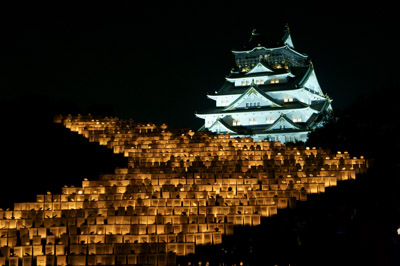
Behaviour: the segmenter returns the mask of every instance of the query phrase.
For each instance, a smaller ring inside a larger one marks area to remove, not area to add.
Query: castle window
[[[252,125],[256,125],[258,123],[256,119],[255,118],[253,119],[249,119],[249,124]]]
[[[243,80],[241,83],[242,86],[245,86],[246,85],[246,81]]]
[[[293,102],[293,96],[289,96],[289,102]]]
[[[273,124],[274,121],[272,117],[267,117],[266,120],[266,124]]]
[[[272,84],[279,83],[279,79],[277,78],[273,79],[271,79],[270,82]]]
[[[288,102],[288,96],[284,96],[284,102]]]
[[[260,107],[261,106],[260,102],[251,102],[249,103],[250,102],[246,103],[246,108],[253,107]]]
[[[302,122],[302,120],[301,115],[297,116],[294,116],[293,118],[293,122]]]
[[[233,126],[240,126],[240,120],[233,120]]]

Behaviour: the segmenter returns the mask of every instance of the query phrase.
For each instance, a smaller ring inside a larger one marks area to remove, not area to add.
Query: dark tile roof
[[[307,74],[309,67],[297,67],[299,68],[294,68],[290,71],[296,77],[288,77],[288,82],[284,83],[257,85],[261,91],[267,92],[278,91],[297,89],[295,85],[299,83],[303,78]],[[218,95],[241,94],[247,90],[251,86],[245,86],[235,87],[233,83],[226,81],[217,92],[217,96]],[[261,76],[257,72],[254,76]]]
[[[225,107],[214,107],[198,113],[199,114],[217,114],[222,113],[227,114],[231,113],[244,112],[251,112],[272,111],[276,111],[290,109],[298,109],[307,107],[308,105],[305,104],[301,102],[292,102],[290,103],[285,103],[281,104],[284,106],[280,107],[263,107],[247,108],[243,108],[224,111]]]

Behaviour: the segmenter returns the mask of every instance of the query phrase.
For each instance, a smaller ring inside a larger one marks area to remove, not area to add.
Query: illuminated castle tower
[[[83,180],[81,186],[62,187],[62,194],[51,194],[37,195],[36,201],[15,203],[13,210],[0,210],[0,266],[32,266],[140,265],[152,265],[156,266],[177,265],[179,260],[187,258],[194,253],[199,245],[222,244],[224,236],[233,235],[235,226],[260,226],[261,218],[275,215],[283,208],[294,207],[296,200],[305,201],[309,193],[323,193],[327,187],[335,186],[342,180],[355,179],[356,174],[365,172],[367,167],[365,158],[351,158],[347,152],[332,154],[327,150],[301,147],[287,147],[279,142],[255,141],[250,138],[231,139],[227,134],[214,135],[207,132],[196,132],[185,130],[170,130],[166,125],[139,124],[114,118],[95,119],[91,117],[57,117],[57,122],[89,139],[128,157],[128,167],[115,169],[115,173],[102,174],[97,180]]]
[[[206,95],[211,99],[216,101],[216,108],[195,114],[198,117],[204,119],[205,123],[200,130],[207,130],[218,133],[228,133],[233,137],[249,136],[256,140],[266,140],[284,142],[306,141],[309,132],[320,125],[322,115],[332,111],[331,102],[328,96],[324,95],[319,84],[312,64],[307,55],[297,52],[294,47],[290,33],[287,26],[280,46],[276,47],[269,47],[263,46],[262,36],[253,30],[251,37],[246,47],[242,50],[236,50],[232,51],[235,57],[236,65],[227,77],[224,85],[212,95]]]

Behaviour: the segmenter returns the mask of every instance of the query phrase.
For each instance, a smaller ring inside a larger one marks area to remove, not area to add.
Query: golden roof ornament
[[[287,23],[286,22],[285,27],[288,33],[290,33],[289,24]]]
[[[332,101],[331,100],[327,93],[325,93],[325,96],[328,101]]]

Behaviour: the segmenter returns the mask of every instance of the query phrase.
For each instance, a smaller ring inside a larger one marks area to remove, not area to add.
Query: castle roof
[[[282,68],[283,69],[275,69],[271,70],[271,68],[264,63],[260,62],[258,64],[249,71],[247,72],[232,72],[228,77],[227,75],[227,79],[233,79],[244,78],[262,76],[274,76],[281,75],[290,74],[290,71],[286,69]]]
[[[258,86],[253,83],[246,91],[242,93],[240,97],[239,97],[223,110],[231,110],[236,107],[237,104],[247,95],[252,93],[257,95],[258,97],[263,98],[269,103],[274,106],[277,107],[281,107],[281,104],[279,103],[274,99],[266,94],[261,90],[258,87]]]
[[[290,32],[288,25],[286,25],[286,30],[283,32],[285,32],[283,37],[282,40],[284,44],[289,46],[289,47],[294,49],[294,47],[293,42],[291,37]]]
[[[290,32],[288,25],[286,25],[284,30],[283,37],[277,37],[280,33],[274,34],[274,32],[270,32],[268,36],[260,33],[255,29],[252,30],[250,37],[247,43],[244,44],[242,48],[236,49],[232,51],[236,53],[239,52],[247,52],[255,49],[261,47],[265,49],[268,49],[287,46],[294,50],[294,47]]]
[[[258,62],[256,66],[255,66],[249,71],[245,74],[247,75],[251,74],[266,73],[274,72],[271,68],[262,62]]]
[[[268,131],[276,129],[282,129],[281,127],[283,124],[284,128],[295,129],[299,129],[302,127],[295,123],[285,115],[283,114],[282,113],[280,118],[279,118],[272,124],[266,128],[266,131]],[[287,124],[288,126],[288,127],[286,126]]]
[[[286,83],[282,83],[266,84],[258,85],[259,90],[265,92],[279,91],[300,89],[302,87],[298,85],[303,82],[304,83],[312,72],[309,71],[309,67],[300,67],[291,69],[290,73],[294,75],[289,75]],[[220,89],[215,93],[218,95],[241,94],[247,90],[250,86],[245,86],[235,87],[233,83],[226,81]],[[247,76],[245,73],[233,73],[228,77],[234,79],[232,78],[252,77],[261,76],[258,74],[251,74]],[[286,69],[281,70],[277,70],[276,74],[277,73],[283,74],[288,73]]]
[[[309,107],[310,106],[306,104],[301,102],[292,102],[288,103],[285,103],[281,105],[283,106],[275,107],[268,106],[253,108],[244,108],[230,109],[226,109],[226,107],[216,107],[210,108],[200,113],[197,113],[196,116],[200,117],[206,115],[215,114],[219,114],[223,113],[225,114],[236,113],[255,112],[276,111],[280,111],[290,109],[294,110],[297,109],[304,109]],[[315,111],[317,109],[311,108]]]
[[[231,127],[221,119],[217,119],[209,128],[210,131],[215,131],[217,132],[222,131],[232,133],[236,133],[235,130],[231,129]]]
[[[236,54],[243,53],[251,53],[257,50],[264,49],[262,50],[271,51],[273,50],[279,52],[279,50],[287,49],[292,52],[302,57],[307,58],[308,56],[307,54],[298,52],[289,46],[287,45],[284,45],[280,46],[276,46],[271,48],[267,48],[262,46],[258,46],[251,49],[243,50],[232,50],[232,53]]]

